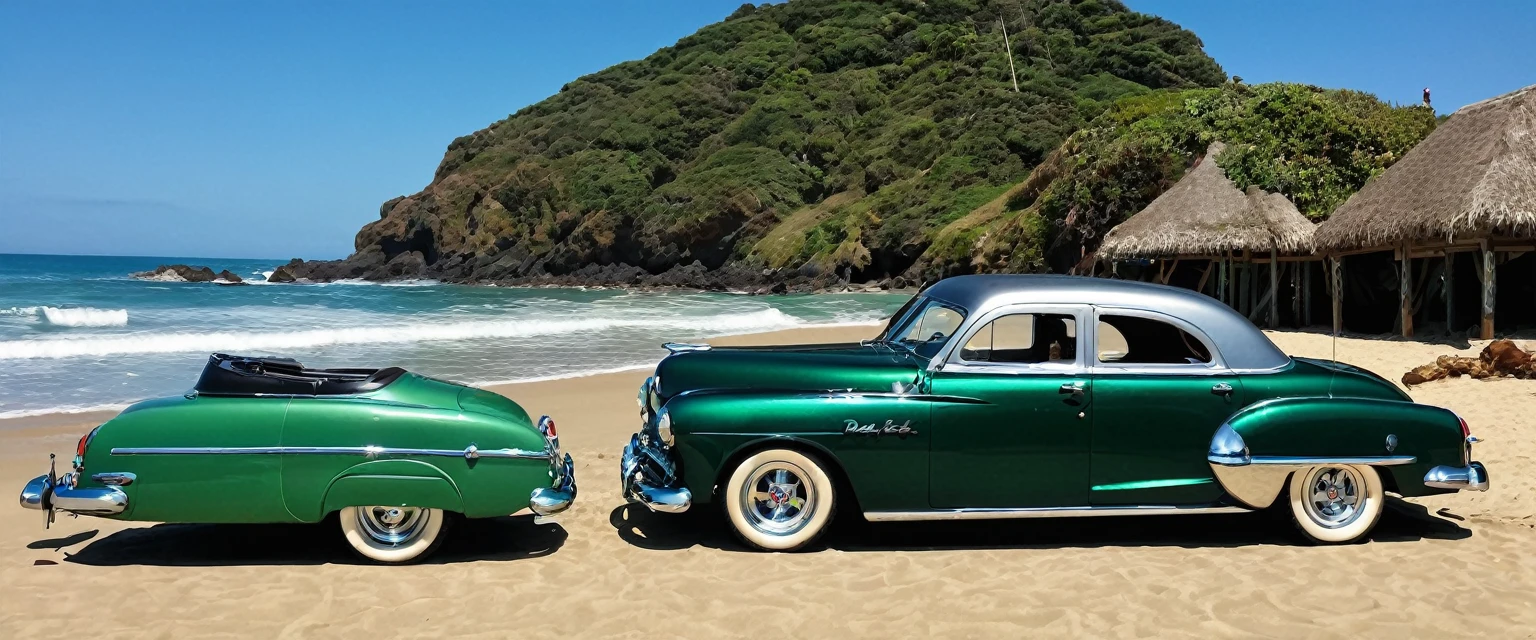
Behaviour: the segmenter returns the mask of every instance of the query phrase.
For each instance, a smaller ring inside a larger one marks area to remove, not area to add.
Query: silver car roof
[[[1156,312],[1182,320],[1200,329],[1211,340],[1230,369],[1255,370],[1273,369],[1288,364],[1291,360],[1247,319],[1222,303],[1206,295],[1182,288],[1139,282],[1064,275],[1014,275],[996,274],[959,276],[942,280],[924,291],[922,295],[963,307],[973,316],[1003,305],[1034,303],[1091,305],[1102,308],[1116,308]]]

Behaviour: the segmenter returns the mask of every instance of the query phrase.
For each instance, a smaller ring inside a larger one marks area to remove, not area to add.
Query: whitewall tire
[[[766,551],[792,551],[800,549],[816,540],[827,529],[835,510],[835,490],[833,482],[818,460],[797,451],[786,449],[772,449],[759,452],[743,460],[729,477],[722,494],[728,521],[740,539],[750,546]]]
[[[364,506],[343,508],[339,514],[340,529],[354,551],[364,558],[380,563],[391,564],[409,563],[423,558],[436,549],[446,537],[447,515],[442,509],[406,507]]]
[[[1291,478],[1289,496],[1292,517],[1299,530],[1313,542],[1328,544],[1350,543],[1360,540],[1372,530],[1381,516],[1385,503],[1385,493],[1377,471],[1373,467],[1361,465],[1322,465],[1299,470]]]

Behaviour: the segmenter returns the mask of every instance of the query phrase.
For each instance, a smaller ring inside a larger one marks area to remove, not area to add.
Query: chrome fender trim
[[[513,448],[499,449],[480,449],[473,445],[461,450],[441,449],[393,448],[370,445],[359,447],[304,447],[300,446],[252,447],[134,447],[112,448],[109,453],[114,456],[159,455],[356,455],[372,458],[383,456],[416,456],[455,457],[470,460],[485,458],[504,458],[550,460],[554,456],[550,450],[532,451]]]
[[[1249,509],[1223,505],[1189,506],[1138,505],[1134,506],[1098,506],[1031,508],[986,508],[948,509],[924,511],[876,511],[864,512],[864,517],[871,522],[1012,519],[1036,518],[1119,516],[1216,514],[1249,513]]]
[[[1415,456],[1253,456],[1243,439],[1229,424],[1223,424],[1213,436],[1207,458],[1217,480],[1228,494],[1241,503],[1254,509],[1268,508],[1277,499],[1291,473],[1308,467],[1321,465],[1352,466],[1390,466],[1416,463]]]

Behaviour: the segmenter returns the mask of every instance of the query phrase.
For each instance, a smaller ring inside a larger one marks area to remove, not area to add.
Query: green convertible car
[[[346,540],[364,558],[383,563],[403,563],[421,559],[442,541],[451,517],[493,517],[530,509],[542,523],[568,509],[576,494],[572,458],[561,451],[554,422],[546,416],[534,424],[525,410],[503,396],[409,373],[399,368],[308,370],[292,359],[212,355],[194,389],[185,395],[137,403],[79,439],[71,472],[56,477],[54,469],[28,483],[21,494],[22,507],[44,510],[50,524],[56,511],[126,520],[195,523],[318,522],[335,512]]]
[[[642,427],[622,452],[621,485],[625,498],[659,512],[683,512],[699,504],[719,503],[732,528],[746,544],[765,550],[801,549],[824,532],[837,509],[854,509],[871,521],[1220,513],[1287,508],[1301,532],[1317,543],[1358,541],[1376,525],[1387,492],[1409,497],[1488,488],[1488,471],[1471,457],[1472,438],[1464,421],[1447,409],[1413,403],[1404,392],[1375,374],[1337,362],[1288,357],[1242,316],[1207,296],[1171,287],[1077,276],[962,276],[939,282],[904,306],[877,338],[857,344],[737,349],[675,344],[640,391]]]

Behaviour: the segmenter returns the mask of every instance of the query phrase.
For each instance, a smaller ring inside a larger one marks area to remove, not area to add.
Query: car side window
[[[1072,315],[1048,313],[1017,313],[997,317],[972,334],[960,350],[960,357],[963,361],[1026,364],[1054,363],[1069,364],[1076,362],[1078,346],[1076,320]]]
[[[1171,323],[1155,319],[1128,315],[1100,314],[1097,326],[1097,360],[1102,363],[1125,364],[1209,364],[1212,360],[1210,351],[1201,340]]]

